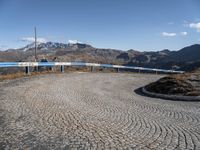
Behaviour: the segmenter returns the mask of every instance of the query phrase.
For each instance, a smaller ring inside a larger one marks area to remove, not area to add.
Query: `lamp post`
[[[36,27],[34,28],[35,34],[35,62],[37,62],[37,32]]]

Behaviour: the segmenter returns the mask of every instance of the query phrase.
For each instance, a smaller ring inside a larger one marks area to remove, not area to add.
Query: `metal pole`
[[[35,26],[34,30],[35,36],[35,62],[39,61],[38,60],[37,55],[37,30]],[[34,70],[38,72],[39,69],[38,66],[35,66]]]
[[[35,62],[37,62],[37,32],[36,27],[34,28],[35,34]]]

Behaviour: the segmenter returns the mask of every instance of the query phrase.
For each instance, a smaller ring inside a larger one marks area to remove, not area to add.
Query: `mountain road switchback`
[[[56,74],[42,75],[11,80],[7,80],[0,82],[0,149],[29,149],[33,150],[42,149],[67,149],[97,149],[101,150],[106,149],[151,149],[166,149],[170,150],[175,149],[200,149],[200,102],[195,102],[173,101],[147,97],[134,92],[135,90],[156,80],[162,77],[161,75],[145,74],[106,73],[105,73],[67,73],[63,74]]]

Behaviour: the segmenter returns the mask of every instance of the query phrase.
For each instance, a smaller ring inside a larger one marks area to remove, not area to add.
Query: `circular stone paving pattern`
[[[161,76],[156,75],[109,73],[67,73],[69,74],[45,75],[0,82],[0,149],[60,149],[154,149],[196,149],[200,149],[200,102],[190,102],[172,101],[146,97],[136,94],[134,90],[160,78]]]

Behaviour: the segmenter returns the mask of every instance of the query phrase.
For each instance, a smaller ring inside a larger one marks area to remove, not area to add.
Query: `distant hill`
[[[101,63],[105,63],[125,65],[139,66],[146,67],[161,68],[166,69],[187,70],[191,70],[199,67],[200,61],[200,45],[197,44],[186,47],[177,51],[172,51],[165,49],[165,50],[154,52],[156,51],[148,52],[141,52],[137,50],[129,50],[125,51],[113,49],[106,49],[96,48],[88,44],[82,43],[68,43],[68,44],[52,42],[45,43],[38,43],[37,55],[39,59],[45,58],[51,61],[80,61]],[[4,51],[0,51],[0,61],[34,61],[34,43],[33,43],[19,49],[11,49]]]
[[[171,61],[176,60],[183,62],[187,62],[191,61],[192,62],[196,61],[200,61],[200,45],[198,44],[194,44],[196,45],[192,45],[184,48],[176,52],[172,52],[169,56],[168,58],[167,56],[167,60],[168,62],[171,58]]]

